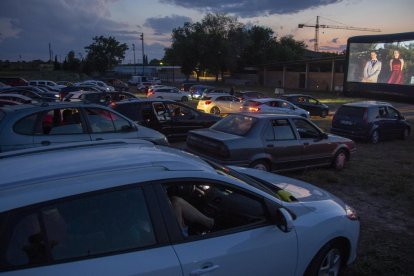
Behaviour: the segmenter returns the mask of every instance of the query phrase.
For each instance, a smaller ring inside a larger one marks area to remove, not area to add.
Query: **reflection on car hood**
[[[286,191],[290,193],[300,202],[305,202],[320,201],[329,199],[333,199],[338,202],[343,203],[338,198],[326,191],[320,188],[308,183],[299,180],[284,176],[254,169],[231,166],[231,168],[241,173],[243,173],[256,178],[259,178]]]

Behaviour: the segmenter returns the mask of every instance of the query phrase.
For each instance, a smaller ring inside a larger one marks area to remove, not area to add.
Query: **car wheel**
[[[268,162],[264,160],[258,160],[251,163],[249,167],[255,169],[265,171],[270,171],[270,168]]]
[[[335,276],[339,275],[344,257],[343,250],[332,242],[325,245],[317,254],[313,259],[306,271],[304,275],[330,275]]]
[[[410,133],[409,129],[407,128],[405,128],[401,135],[401,139],[404,140],[405,140],[409,137]]]
[[[347,161],[347,155],[345,151],[343,150],[341,150],[337,152],[334,158],[332,163],[332,167],[337,170],[340,170],[344,168]]]
[[[213,107],[210,111],[210,113],[218,115],[220,114],[220,109],[217,107]]]
[[[181,100],[183,102],[187,102],[188,100],[188,98],[184,96],[183,96]]]
[[[378,143],[380,138],[378,130],[375,130],[371,135],[370,140],[372,144],[376,144]]]
[[[328,111],[324,110],[322,110],[321,115],[322,118],[324,118],[328,116]]]

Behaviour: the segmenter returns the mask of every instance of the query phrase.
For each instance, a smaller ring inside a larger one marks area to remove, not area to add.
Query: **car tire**
[[[188,101],[188,97],[184,96],[181,98],[182,103],[183,102],[187,102]]]
[[[216,107],[212,107],[210,111],[210,113],[217,115],[219,115],[221,112],[219,108],[215,106]]]
[[[379,142],[380,138],[380,136],[378,130],[374,130],[370,137],[370,142],[373,144],[377,144]]]
[[[270,171],[270,167],[268,162],[265,160],[257,160],[253,162],[252,162],[249,167],[255,169],[265,171]]]
[[[332,167],[337,170],[340,170],[344,168],[347,161],[347,155],[345,151],[343,150],[339,150],[335,155],[335,156],[332,162]]]
[[[409,128],[405,128],[402,133],[400,138],[403,140],[405,140],[410,136],[410,132]]]
[[[322,118],[324,118],[328,116],[328,111],[324,110],[322,110],[321,115]]]
[[[319,250],[319,251],[312,260],[306,271],[304,275],[306,276],[323,275],[339,275],[342,265],[344,261],[344,253],[342,249],[336,244],[332,242],[329,242]]]

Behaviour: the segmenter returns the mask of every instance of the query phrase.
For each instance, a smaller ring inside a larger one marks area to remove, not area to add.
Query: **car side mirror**
[[[134,126],[130,125],[123,125],[121,128],[121,132],[130,132],[135,130],[136,128]]]
[[[265,199],[265,203],[268,209],[270,216],[271,222],[276,225],[284,232],[290,232],[293,228],[293,220],[297,217],[292,213],[286,209],[282,207],[276,203],[268,199]]]
[[[320,139],[328,139],[328,134],[324,133],[321,133],[320,137],[322,138]]]

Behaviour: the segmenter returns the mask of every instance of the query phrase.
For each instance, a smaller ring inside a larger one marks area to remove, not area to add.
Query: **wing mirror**
[[[270,214],[270,216],[271,222],[278,226],[283,232],[290,232],[293,228],[293,221],[296,217],[297,216],[293,213],[282,207],[276,203],[268,199],[265,199],[265,202]]]

